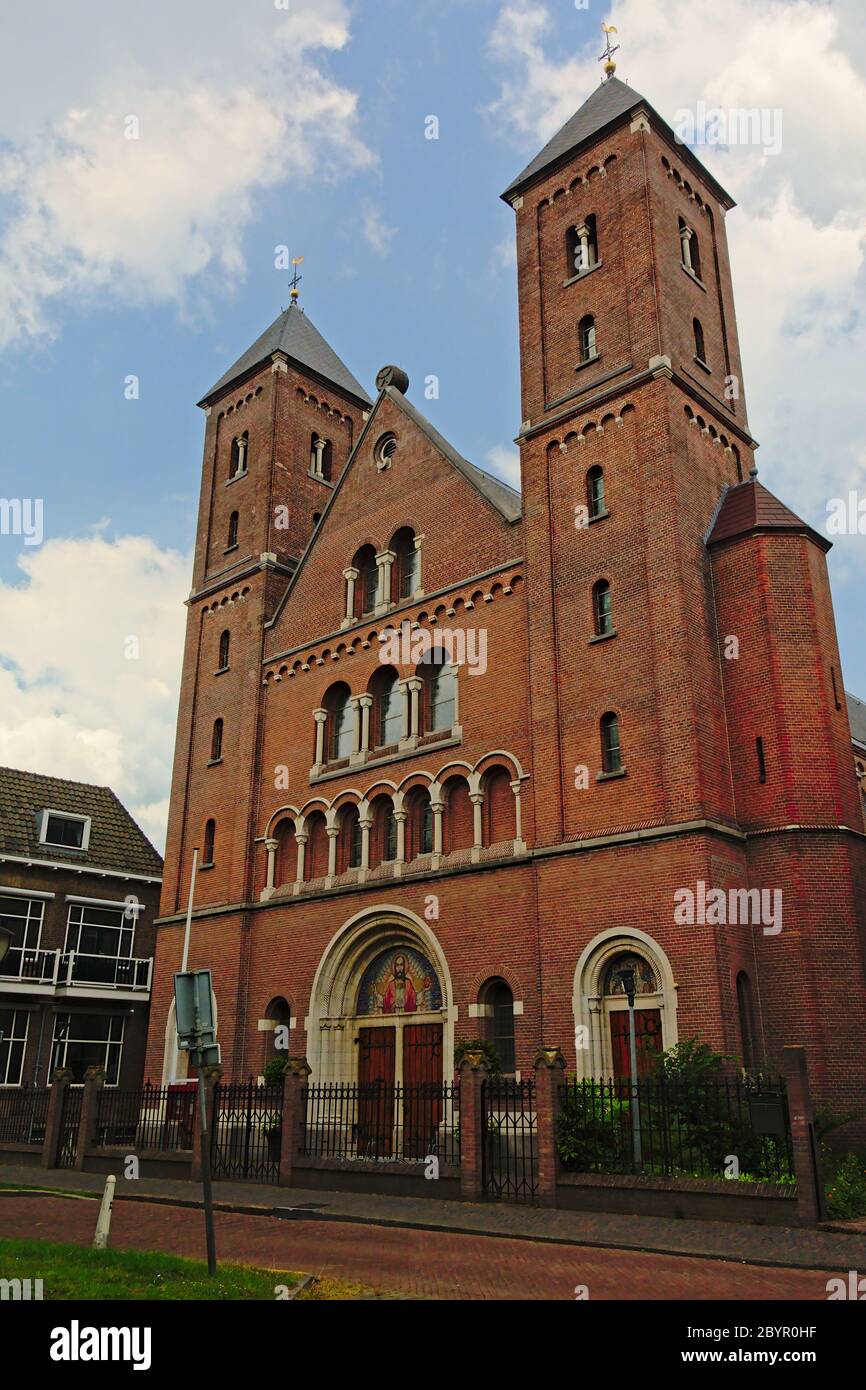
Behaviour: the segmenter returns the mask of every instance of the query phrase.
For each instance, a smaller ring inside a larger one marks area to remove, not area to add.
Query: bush
[[[267,1062],[263,1070],[263,1077],[266,1085],[273,1085],[282,1081],[285,1070],[286,1062],[285,1058],[279,1057],[274,1057]]]
[[[832,1171],[825,1188],[826,1194],[828,1215],[837,1220],[850,1220],[866,1215],[866,1160],[854,1153],[849,1153],[839,1161],[830,1160],[828,1167]]]
[[[492,1044],[488,1040],[475,1038],[471,1040],[463,1039],[457,1041],[455,1045],[454,1058],[455,1069],[459,1070],[460,1065],[467,1052],[479,1050],[484,1054],[490,1074],[495,1075],[501,1073],[501,1064],[499,1056]]]
[[[582,1172],[594,1171],[615,1172],[631,1166],[631,1134],[628,1122],[630,1102],[613,1097],[607,1089],[589,1080],[568,1084],[564,1093],[558,1120],[557,1147],[560,1160],[567,1170]]]

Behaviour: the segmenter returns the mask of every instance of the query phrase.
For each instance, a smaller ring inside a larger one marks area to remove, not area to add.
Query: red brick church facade
[[[539,1044],[559,1045],[578,1075],[606,1075],[623,1069],[623,962],[637,969],[640,1042],[646,1055],[695,1035],[753,1067],[778,1067],[783,1044],[804,1044],[818,1101],[862,1112],[866,1085],[866,841],[826,567],[827,543],[757,482],[745,404],[724,218],[733,201],[640,95],[613,77],[597,90],[504,195],[516,212],[521,352],[521,495],[465,461],[408,400],[403,372],[385,368],[373,402],[295,302],[207,395],[202,490],[185,653],[148,1056],[151,1077],[180,1074],[173,1039],[172,972],[179,968],[193,847],[200,849],[189,966],[213,968],[224,1071],[231,1077],[260,1073],[281,1022],[289,1024],[289,1055],[307,1057],[318,1079],[447,1077],[455,1039],[489,1035],[508,1070],[527,1071]]]

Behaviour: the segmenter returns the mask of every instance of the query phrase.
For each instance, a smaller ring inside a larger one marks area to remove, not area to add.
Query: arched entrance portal
[[[379,1083],[390,1086],[438,1082],[450,1078],[453,1052],[453,1030],[450,977],[438,943],[424,922],[402,910],[381,908],[348,922],[332,941],[321,962],[314,982],[308,1031],[309,1059],[315,1081]]]

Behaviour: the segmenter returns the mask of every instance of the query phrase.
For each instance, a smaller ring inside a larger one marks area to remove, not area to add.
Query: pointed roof
[[[605,79],[500,196],[508,203],[541,173],[548,171],[571,155],[580,147],[594,139],[611,124],[620,122],[635,109],[644,108],[652,114],[657,124],[677,148],[684,162],[698,167],[727,209],[736,204],[687,147],[679,142],[671,129],[641,94],[615,76]]]
[[[707,540],[708,547],[743,535],[758,532],[783,531],[806,535],[825,551],[831,549],[831,542],[817,532],[788,508],[755,478],[729,488],[724,495]]]
[[[300,366],[337,387],[363,405],[370,405],[371,401],[365,390],[322,336],[302,309],[294,303],[276,318],[269,327],[203,397],[198,404],[204,406],[231,384],[267,362],[274,352],[282,352]]]
[[[866,703],[851,693],[846,691],[847,706],[853,741],[866,750]]]

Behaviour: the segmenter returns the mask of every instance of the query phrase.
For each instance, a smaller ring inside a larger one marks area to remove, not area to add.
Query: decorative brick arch
[[[603,989],[604,972],[616,957],[625,954],[634,954],[646,960],[654,970],[659,988],[652,996],[652,1006],[661,1012],[663,1048],[668,1049],[678,1042],[676,988],[672,968],[665,952],[652,937],[637,928],[623,929],[615,928],[599,933],[584,949],[577,964],[573,987],[573,1007],[575,1030],[576,1073],[578,1077],[604,1077],[612,1073],[611,1043],[606,1033],[606,1019]],[[579,1031],[584,1029],[586,1039],[588,1046],[578,1046]]]

